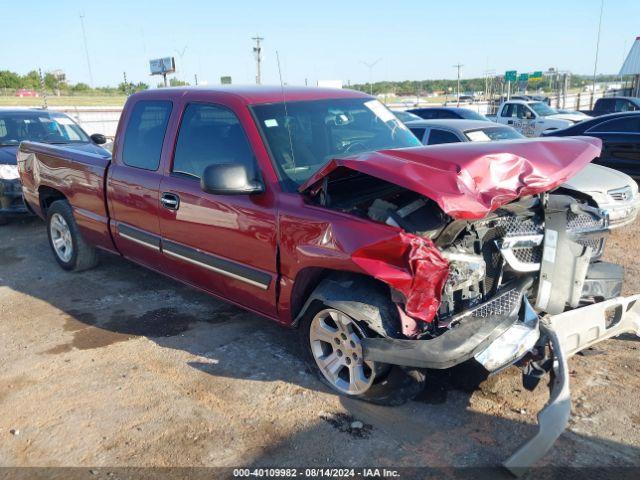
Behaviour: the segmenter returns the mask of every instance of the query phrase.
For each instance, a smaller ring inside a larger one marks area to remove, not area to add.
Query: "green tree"
[[[17,89],[22,86],[22,82],[20,76],[14,72],[9,71],[5,70],[0,72],[0,88],[13,89]]]

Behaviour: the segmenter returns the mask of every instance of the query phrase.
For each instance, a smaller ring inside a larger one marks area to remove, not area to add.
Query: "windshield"
[[[489,127],[478,129],[470,130],[463,132],[470,142],[475,142],[498,141],[502,140],[519,139],[525,137],[513,128],[505,127]]]
[[[64,114],[46,111],[10,111],[4,112],[0,111],[0,146],[18,145],[22,141],[26,140],[47,143],[86,143],[90,141],[85,132],[72,120]]]
[[[350,98],[292,102],[280,103],[252,106],[260,128],[268,145],[277,170],[286,188],[293,190],[301,185],[329,160],[375,150],[421,146],[419,141],[380,101],[363,98]]]
[[[560,113],[558,111],[550,107],[544,102],[535,102],[527,104],[539,115],[543,117],[553,115]]]

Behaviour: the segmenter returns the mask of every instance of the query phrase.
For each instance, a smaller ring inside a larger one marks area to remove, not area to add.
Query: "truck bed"
[[[25,200],[40,217],[45,218],[41,202],[53,201],[64,196],[72,206],[78,225],[86,239],[91,243],[109,250],[114,250],[109,229],[105,190],[105,180],[111,160],[110,154],[103,156],[78,150],[69,145],[55,145],[33,142],[22,142],[17,155],[18,165],[21,175]]]

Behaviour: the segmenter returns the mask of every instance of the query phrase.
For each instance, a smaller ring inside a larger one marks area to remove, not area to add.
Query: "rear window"
[[[157,170],[159,165],[165,133],[172,107],[172,101],[139,101],[133,109],[126,128],[123,149],[123,163],[133,167],[148,170]]]

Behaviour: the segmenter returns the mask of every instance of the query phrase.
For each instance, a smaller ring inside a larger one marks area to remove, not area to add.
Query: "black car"
[[[68,144],[74,148],[95,153],[101,155],[110,155],[108,151],[97,145],[107,142],[103,135],[95,134],[89,137],[80,126],[65,114],[41,109],[0,109],[0,225],[7,223],[8,218],[28,213],[22,198],[22,187],[19,177],[16,159],[16,155],[20,142],[27,140],[53,144]]]
[[[434,119],[455,119],[478,120],[490,121],[486,117],[470,109],[458,107],[427,107],[423,108],[416,108],[407,110],[407,112],[412,113],[423,119],[429,120]]]
[[[551,131],[547,133],[543,133],[542,136],[578,136],[582,135],[600,138],[603,142],[602,154],[594,162],[623,172],[637,179],[640,178],[640,112],[626,112],[606,115],[583,121],[564,129]]]

